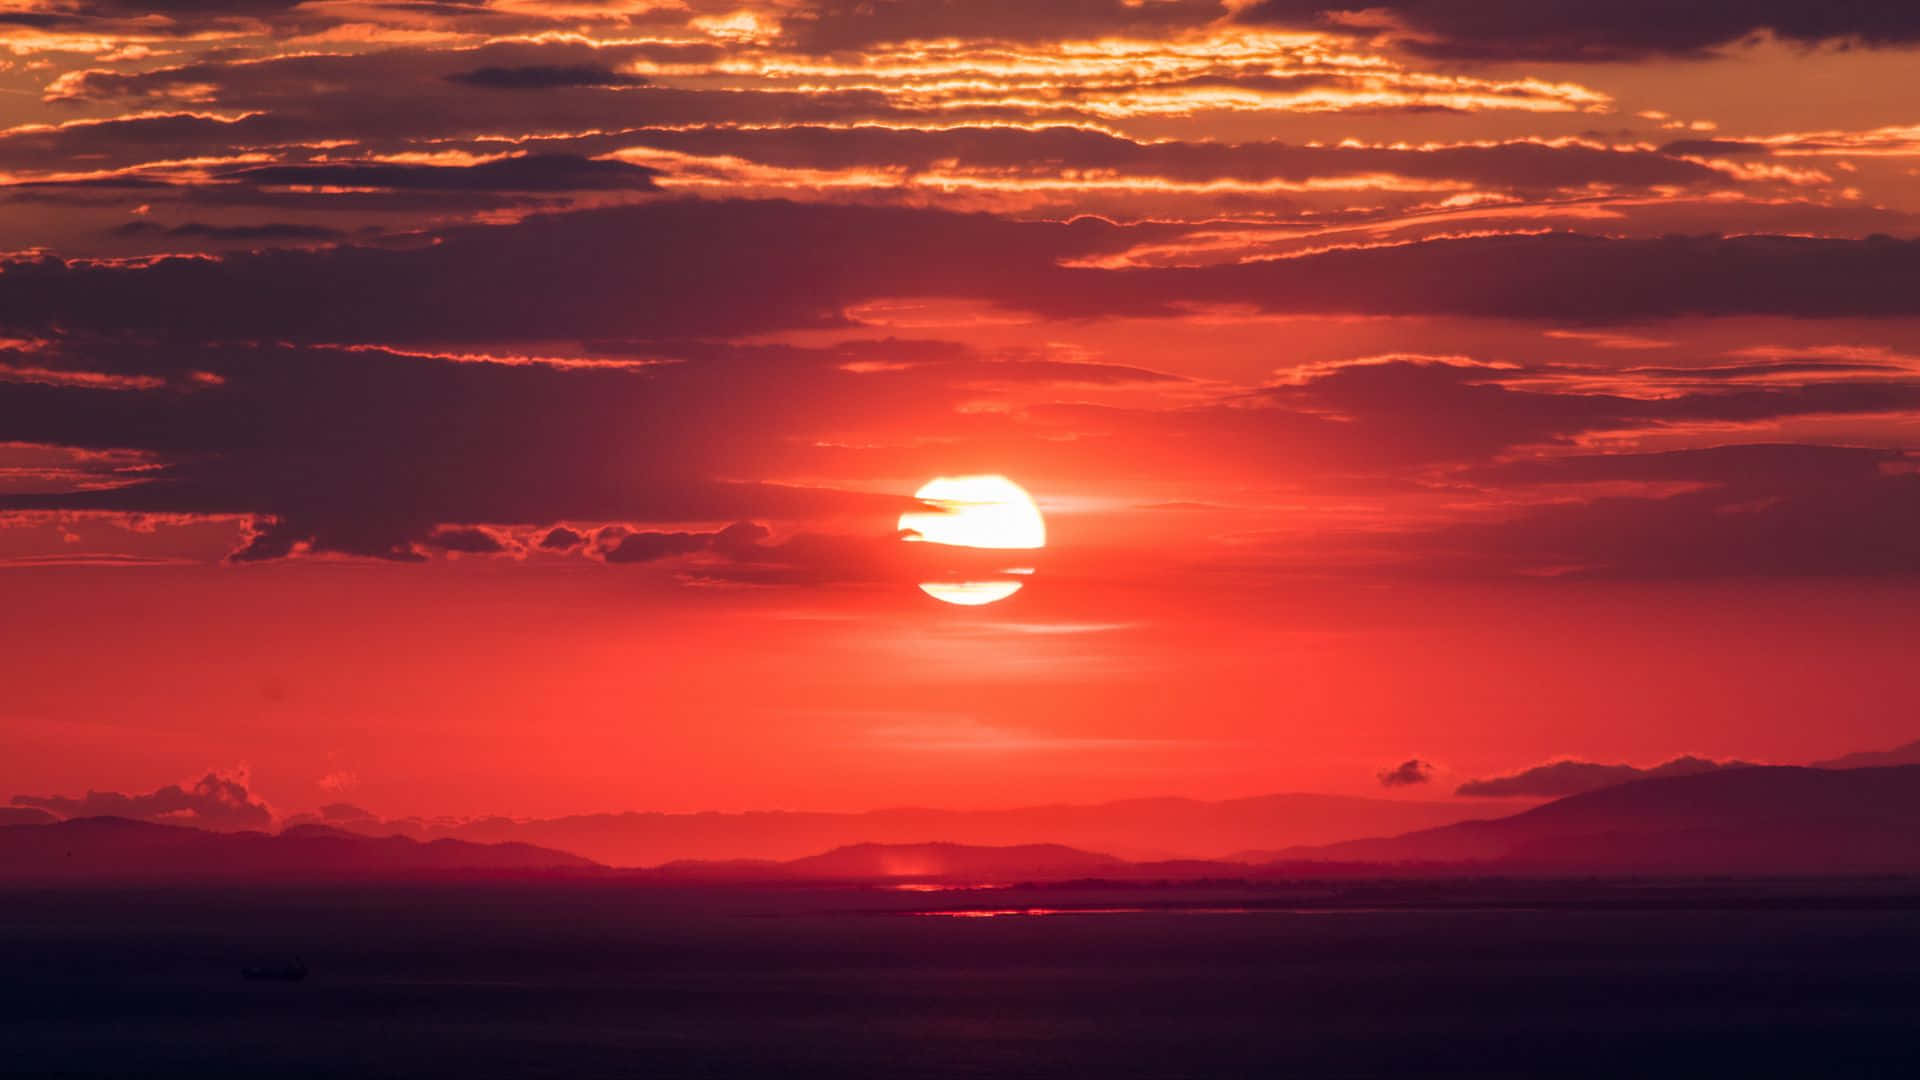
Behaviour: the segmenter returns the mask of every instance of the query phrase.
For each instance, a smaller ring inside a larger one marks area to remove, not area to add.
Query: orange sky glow
[[[1572,5],[1170,0],[962,5],[939,0],[412,4],[230,0],[154,14],[111,0],[0,4],[0,800],[237,777],[280,818],[342,803],[385,817],[535,817],[606,811],[961,809],[1294,791],[1474,803],[1458,786],[1564,758],[1650,766],[1679,757],[1798,764],[1915,739],[1920,584],[1920,15],[1830,25],[1782,3],[1707,3],[1687,25],[1594,25]],[[933,478],[1004,476],[1038,508],[943,509]]]

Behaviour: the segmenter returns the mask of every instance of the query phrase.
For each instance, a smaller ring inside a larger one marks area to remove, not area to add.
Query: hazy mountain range
[[[647,870],[617,871],[574,853],[526,844],[365,837],[334,829],[301,825],[278,833],[220,833],[111,818],[0,826],[0,880],[350,875],[373,876],[472,870],[504,872],[562,870],[672,883],[911,881],[973,883],[1086,879],[1165,880],[1283,877],[1362,873],[1795,874],[1920,873],[1920,765],[1842,770],[1766,766],[1640,781],[1565,798],[1512,816],[1421,829],[1379,838],[1244,852],[1232,859],[1142,861],[1061,843],[986,845],[943,840],[908,843],[862,842],[788,860],[680,860]],[[1192,845],[1218,844],[1217,838],[1192,837]]]
[[[371,876],[473,870],[585,869],[595,865],[589,860],[569,853],[517,843],[481,845],[451,839],[423,843],[404,837],[371,838],[319,827],[303,826],[272,834],[254,831],[216,832],[102,816],[51,823],[0,826],[0,879],[146,879],[256,877]]]
[[[1808,767],[1822,769],[1847,769],[1912,765],[1920,765],[1920,740],[1887,750],[1851,753],[1834,759],[1812,762]]]
[[[1138,799],[1086,805],[1058,805],[975,811],[899,808],[857,813],[772,812],[675,814],[651,812],[606,813],[531,820],[488,818],[446,824],[416,819],[385,820],[349,806],[333,806],[305,820],[364,835],[406,835],[419,839],[450,838],[479,843],[520,842],[574,852],[612,866],[647,866],[688,859],[793,859],[848,845],[866,843],[908,844],[935,841],[997,847],[1045,841],[1144,861],[1193,855],[1215,857],[1246,848],[1322,844],[1371,835],[1389,835],[1489,815],[1488,806],[1311,794],[1280,794],[1214,802],[1177,798]]]
[[[1396,836],[1249,854],[1287,860],[1384,863],[1487,863],[1534,868],[1616,872],[1789,873],[1920,871],[1920,765],[1877,768],[1825,769],[1780,766],[1727,770],[1686,777],[1649,779],[1565,798],[1509,817],[1463,823]]]

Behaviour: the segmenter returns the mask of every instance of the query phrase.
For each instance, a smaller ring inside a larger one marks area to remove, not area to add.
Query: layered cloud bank
[[[1125,490],[1240,508],[1222,527],[1276,570],[1331,566],[1333,549],[1423,574],[1909,574],[1919,504],[1908,434],[1920,395],[1914,131],[1881,112],[1771,129],[1715,100],[1654,102],[1649,65],[1687,62],[1761,79],[1782,40],[1813,49],[1802,63],[1872,65],[1915,41],[1916,24],[1885,9],[1720,4],[1646,12],[1602,4],[1179,3],[1130,4],[342,7],[264,2],[140,13],[116,4],[26,5],[0,25],[22,111],[0,134],[0,218],[17,237],[0,270],[0,501],[13,523],[118,522],[124,557],[155,529],[214,522],[232,538],[203,557],[588,558],[679,573],[784,582],[883,578],[896,492],[931,470],[1019,467],[1032,484],[1095,496]],[[1243,541],[1267,532],[1277,484],[1293,514],[1272,545]],[[1333,507],[1362,494],[1372,506],[1363,537]],[[767,533],[748,546],[709,541],[735,522]]]

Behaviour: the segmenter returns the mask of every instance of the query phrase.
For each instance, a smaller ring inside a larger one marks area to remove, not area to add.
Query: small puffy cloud
[[[1419,759],[1409,759],[1396,766],[1380,771],[1377,776],[1381,786],[1391,788],[1429,783],[1435,768],[1432,764]]]
[[[1752,767],[1752,763],[1734,760],[1719,762],[1692,756],[1683,756],[1655,766],[1645,768],[1624,764],[1604,764],[1573,760],[1561,760],[1537,766],[1509,776],[1468,781],[1457,788],[1456,795],[1478,797],[1563,797],[1643,779],[1688,776],[1726,769]]]
[[[358,784],[358,774],[350,770],[335,770],[320,777],[317,783],[321,789],[331,792],[344,792],[350,790]]]

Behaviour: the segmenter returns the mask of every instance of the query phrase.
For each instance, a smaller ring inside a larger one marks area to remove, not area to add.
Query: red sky
[[[1920,559],[1920,14],[1886,6],[1399,0],[1344,14],[1320,2],[747,3],[413,4],[23,0],[0,9],[0,692],[0,795],[140,791],[244,767],[252,792],[286,813],[346,800],[386,815],[548,815],[587,811],[1015,805],[1156,795],[1220,797],[1298,790],[1428,799],[1561,757],[1649,766],[1680,755],[1795,763],[1913,740]],[[1036,495],[1051,539],[1028,589],[972,611],[930,601],[894,523],[928,478],[1003,473]],[[1384,788],[1378,774],[1418,758],[1427,782]]]

